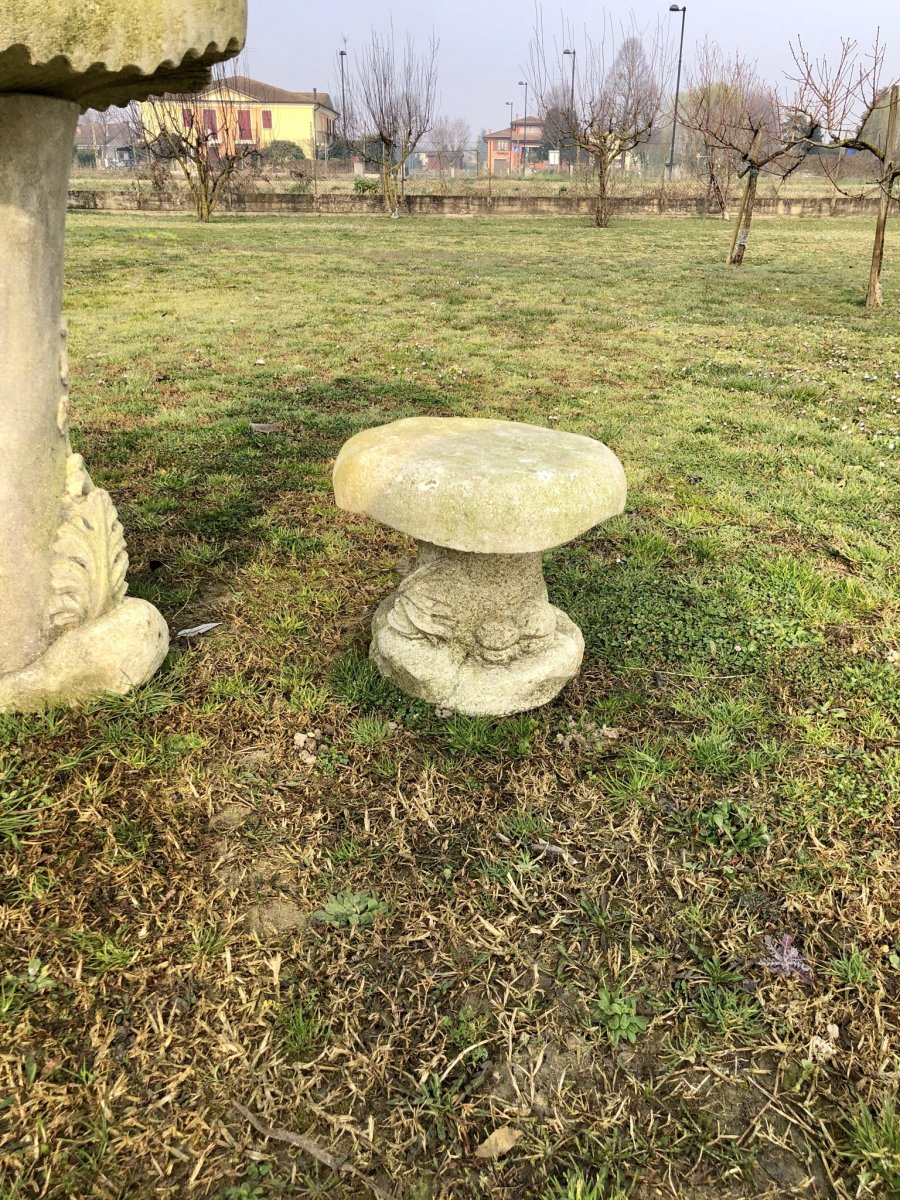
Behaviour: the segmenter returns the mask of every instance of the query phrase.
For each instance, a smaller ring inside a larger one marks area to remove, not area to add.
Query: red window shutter
[[[251,114],[249,110],[238,110],[238,136],[241,141],[248,141],[252,140],[251,118]]]
[[[218,136],[217,114],[214,109],[204,109],[204,126],[207,132],[214,138]]]
[[[190,130],[193,126],[193,113],[190,108],[184,107],[182,111],[183,123],[186,130]]]
[[[269,110],[262,110],[262,127],[268,130],[272,130],[272,112]]]

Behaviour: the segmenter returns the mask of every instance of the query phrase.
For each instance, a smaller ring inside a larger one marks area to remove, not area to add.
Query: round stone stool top
[[[5,0],[0,0],[0,93],[19,92],[49,96],[101,108],[165,91],[179,92],[202,87],[210,80],[209,65],[236,55],[244,44],[247,0]]]
[[[336,503],[345,510],[366,514],[417,539],[460,551],[490,554],[537,553],[564,543],[624,510],[627,489],[623,467],[614,453],[604,444],[585,436],[522,423],[488,419],[413,417],[363,431],[347,441],[337,457],[333,478]]]

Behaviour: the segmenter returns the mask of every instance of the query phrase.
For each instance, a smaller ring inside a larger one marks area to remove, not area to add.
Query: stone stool
[[[624,510],[627,483],[621,463],[608,447],[590,438],[521,423],[482,419],[414,417],[364,431],[343,445],[333,471],[337,506],[354,513],[363,513],[418,540],[418,561],[380,606],[373,617],[371,655],[381,672],[408,694],[442,707],[469,714],[505,715],[547,704],[578,673],[584,649],[583,635],[568,616],[548,602],[540,552],[561,545]]]
[[[169,631],[161,615],[146,601],[125,598],[127,559],[123,531],[110,495],[94,485],[81,458],[69,443],[67,334],[61,319],[64,236],[68,178],[79,110],[124,103],[153,93],[192,90],[209,82],[209,65],[237,54],[244,41],[247,0],[0,0],[0,467],[0,712],[82,702],[104,692],[123,692],[151,677],[166,655]]]

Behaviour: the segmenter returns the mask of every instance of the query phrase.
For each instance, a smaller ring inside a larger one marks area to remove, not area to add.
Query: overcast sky
[[[514,100],[517,115],[523,111],[523,75],[535,13],[531,0],[452,0],[438,5],[409,0],[343,0],[319,5],[297,4],[295,0],[251,0],[245,67],[250,76],[288,89],[329,91],[340,108],[340,78],[336,55],[346,36],[348,56],[367,39],[372,28],[386,29],[392,18],[396,34],[411,33],[423,46],[433,29],[439,40],[439,112],[466,118],[475,136],[483,128],[501,128],[507,121],[506,101]],[[757,60],[762,73],[774,79],[792,64],[787,43],[799,33],[810,52],[831,55],[842,36],[852,36],[867,46],[879,25],[888,49],[887,73],[900,75],[900,0],[819,0],[818,4],[793,0],[753,0],[743,5],[721,0],[689,0],[686,15],[684,58],[689,63],[697,43],[708,36],[728,51],[739,47],[745,56]],[[544,25],[552,36],[560,26],[563,11],[576,32],[585,28],[594,35],[602,25],[602,7],[592,0],[572,0],[563,6],[544,3]],[[677,36],[682,15],[668,12],[668,4],[637,0],[631,8],[610,6],[605,11],[617,22],[628,19],[631,11],[638,26],[652,25],[658,14]]]

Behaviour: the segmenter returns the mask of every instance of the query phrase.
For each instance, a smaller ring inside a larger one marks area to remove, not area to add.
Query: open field
[[[158,603],[173,629],[221,621],[206,639],[176,642],[161,676],[136,694],[79,712],[0,719],[0,1198],[366,1198],[368,1182],[320,1163],[305,1148],[264,1137],[235,1106],[348,1162],[396,1200],[863,1197],[900,1195],[900,1117],[895,1112],[900,1024],[898,496],[900,492],[900,226],[889,231],[882,314],[862,310],[873,227],[858,221],[760,222],[740,271],[723,265],[728,231],[718,222],[628,220],[601,232],[577,220],[222,219],[205,228],[188,219],[71,215],[67,291],[77,450],[117,500],[132,552],[131,590]],[[583,673],[553,706],[512,720],[443,719],[384,684],[366,661],[366,614],[390,587],[411,542],[332,507],[329,464],[343,440],[365,426],[416,413],[493,415],[553,424],[606,440],[623,460],[631,487],[627,514],[546,558],[551,595],[585,630]],[[507,1154],[491,1159],[472,1152],[502,1126],[522,1134]],[[283,423],[282,433],[253,435],[249,421]]]

